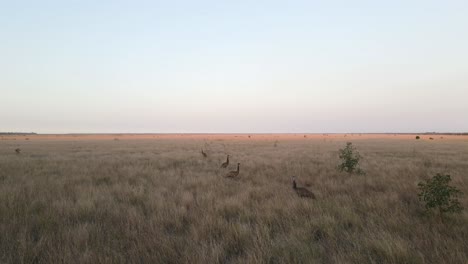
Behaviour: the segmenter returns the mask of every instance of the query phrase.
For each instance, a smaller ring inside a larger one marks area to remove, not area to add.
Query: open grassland
[[[443,220],[422,215],[423,207],[417,196],[417,183],[439,172],[451,174],[455,185],[466,194],[459,201],[468,208],[468,138],[460,136],[433,136],[415,140],[413,135],[307,135],[213,135],[152,135],[34,136],[4,136],[0,142],[0,263],[468,263],[468,212],[452,216]],[[353,142],[363,157],[361,165],[366,175],[350,175],[338,172],[338,149],[343,148],[347,140]],[[299,198],[293,190],[290,180],[295,175],[299,186],[305,186],[316,194],[317,200]],[[241,163],[238,181],[223,178],[227,171],[234,170],[237,162]],[[231,163],[227,169],[219,169],[227,154],[231,154]],[[200,153],[202,147],[209,156],[205,159]],[[20,154],[15,153],[16,148],[22,149]]]

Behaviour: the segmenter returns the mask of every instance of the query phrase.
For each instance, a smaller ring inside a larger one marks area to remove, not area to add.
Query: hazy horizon
[[[248,132],[133,132],[129,131],[125,132],[68,132],[58,133],[48,132],[38,133],[33,131],[29,132],[19,131],[14,132],[10,131],[0,131],[0,135],[245,135],[253,135],[300,135],[298,136],[307,135],[376,135],[428,135],[464,135],[468,134],[468,132],[453,132],[449,131],[439,132],[422,131],[408,132],[337,132],[256,132],[252,133]]]
[[[82,1],[74,2],[52,1],[3,2],[0,6],[0,29],[2,33],[0,44],[0,131],[17,131],[43,133],[381,133],[468,132],[468,103],[468,33],[468,1],[395,1],[384,3],[369,1],[312,3],[308,1],[291,1],[286,4],[278,1],[256,2],[238,1],[234,3],[175,1],[171,2],[135,1]]]

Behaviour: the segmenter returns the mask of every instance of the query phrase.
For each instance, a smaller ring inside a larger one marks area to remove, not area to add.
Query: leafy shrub
[[[425,203],[426,212],[430,211],[433,209],[438,209],[440,216],[444,213],[460,213],[463,209],[458,200],[457,197],[463,193],[455,187],[448,185],[451,180],[450,175],[443,175],[438,173],[435,176],[425,182],[420,182],[418,185],[421,193],[418,194],[420,201],[426,202]]]
[[[357,172],[358,173],[363,173],[363,171],[359,168],[358,167],[361,156],[359,153],[352,144],[351,142],[347,142],[345,148],[339,150],[339,157],[342,161],[342,163],[337,168],[341,171],[345,171],[349,173]]]
[[[419,140],[420,138],[420,136],[416,136],[416,139]]]

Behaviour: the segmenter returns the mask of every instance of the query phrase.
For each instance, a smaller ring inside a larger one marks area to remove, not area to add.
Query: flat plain
[[[418,199],[418,183],[438,173],[449,173],[452,177],[452,184],[466,194],[460,200],[464,207],[468,207],[468,136],[422,135],[420,140],[415,140],[415,135],[385,134],[307,134],[237,134],[164,135],[160,134],[120,134],[116,135],[55,135],[1,136],[0,144],[0,263],[468,263],[468,210],[442,219],[424,214],[424,207]],[[361,167],[367,174],[351,175],[336,170],[339,163],[338,152],[349,140],[362,155]],[[292,188],[291,176],[296,176],[298,185],[307,188],[315,194],[316,200],[298,197]],[[241,166],[238,179],[228,179],[223,176],[235,168],[238,162]],[[219,167],[230,154],[230,164],[225,170]],[[201,153],[202,148],[208,154],[205,159]]]

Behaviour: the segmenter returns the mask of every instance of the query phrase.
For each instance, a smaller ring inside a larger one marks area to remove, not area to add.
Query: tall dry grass
[[[277,138],[256,140],[256,136],[230,139],[209,139],[179,138],[128,140],[123,137],[119,140],[63,139],[41,141],[30,135],[28,141],[0,140],[0,263],[468,263],[468,213],[452,216],[442,222],[438,219],[424,216],[416,194],[418,182],[440,172],[451,174],[455,185],[468,195],[468,140],[442,139],[417,141],[405,138],[316,137],[308,137],[297,140]],[[337,171],[338,149],[343,147],[346,141],[352,141],[363,156],[362,166],[367,175],[348,175]],[[294,194],[290,178],[295,175],[300,186],[306,186],[316,194],[317,200],[301,199]],[[240,180],[224,179],[224,172],[235,169],[236,162],[241,162]],[[219,169],[227,154],[231,154],[231,164],[227,170]],[[200,153],[201,147],[210,155],[205,160]],[[22,155],[14,154],[15,147],[21,147]],[[461,201],[466,208],[468,200],[466,196]]]

